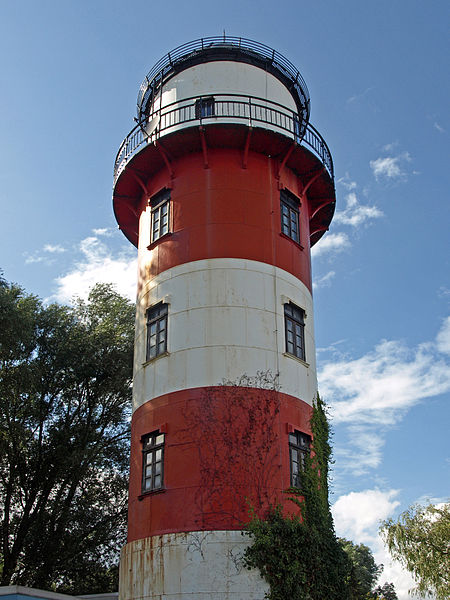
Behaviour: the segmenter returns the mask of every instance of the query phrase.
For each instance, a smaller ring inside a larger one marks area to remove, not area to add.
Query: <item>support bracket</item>
[[[319,178],[322,173],[326,171],[325,167],[323,166],[316,171],[313,171],[313,174],[304,186],[302,192],[302,194],[306,194],[307,191],[312,184]]]
[[[279,179],[280,177],[281,172],[285,166],[286,163],[295,147],[297,146],[296,142],[293,142],[289,147],[284,156],[284,157],[279,165],[277,169],[276,178]]]
[[[171,162],[171,158],[168,152],[163,146],[159,140],[154,142],[154,144],[157,150],[163,159],[169,173],[170,180],[172,181],[174,176],[174,173]]]
[[[336,202],[335,201],[334,199],[329,199],[318,205],[318,206],[313,212],[310,216],[309,219],[310,221],[315,217],[317,213],[325,207]]]

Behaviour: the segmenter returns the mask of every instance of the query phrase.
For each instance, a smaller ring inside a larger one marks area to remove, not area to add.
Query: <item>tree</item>
[[[353,600],[365,600],[371,597],[371,592],[380,574],[383,569],[383,565],[377,565],[370,548],[363,544],[356,544],[343,538],[339,538],[340,545],[347,555],[351,564],[351,568],[349,576],[349,597]]]
[[[414,505],[400,515],[396,522],[391,519],[383,522],[380,531],[392,556],[403,564],[412,574],[417,584],[416,591],[422,594],[433,593],[437,600],[444,600],[450,598],[450,563],[449,559],[450,545],[450,503],[437,506],[430,504],[426,506]]]
[[[385,582],[383,586],[379,586],[375,588],[373,597],[377,600],[399,600],[395,590],[394,584]]]
[[[2,566],[0,585],[21,584],[78,594],[116,589],[117,553],[124,540],[129,426],[134,328],[134,306],[107,285],[96,285],[85,302],[79,299],[73,308],[54,304],[45,307],[37,297],[27,294],[18,286],[0,278],[0,562]]]
[[[281,506],[271,507],[265,517],[253,515],[245,530],[250,534],[250,544],[244,554],[244,564],[249,568],[257,568],[270,587],[266,597],[270,600],[285,600],[289,598],[300,600],[349,600],[347,583],[350,571],[350,562],[336,538],[328,498],[328,471],[331,453],[331,447],[329,441],[330,431],[323,403],[318,396],[315,404],[311,420],[311,426],[313,441],[311,457],[306,459],[305,469],[302,475],[302,489],[291,488],[287,491],[291,500],[301,510],[301,515],[284,514]]]

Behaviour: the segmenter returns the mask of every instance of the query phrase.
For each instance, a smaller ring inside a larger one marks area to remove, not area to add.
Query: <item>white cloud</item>
[[[52,255],[59,254],[63,253],[67,250],[60,245],[45,244],[42,249],[41,253],[38,251],[32,254],[24,253],[25,259],[25,264],[45,263],[47,266],[55,263],[55,259],[53,255],[50,259],[48,254]]]
[[[344,177],[339,178],[337,181],[338,184],[340,184],[348,190],[350,191],[356,189],[357,185],[357,183],[351,179],[349,173],[346,173]]]
[[[63,253],[67,250],[66,249],[60,245],[58,245],[46,244],[43,248],[44,252],[53,253],[51,254],[58,253]]]
[[[392,152],[397,146],[398,148],[398,142],[393,142],[387,144],[382,148],[384,152]]]
[[[348,472],[357,477],[365,474],[370,470],[377,468],[381,464],[382,458],[382,452],[385,442],[384,438],[381,434],[380,428],[373,428],[366,426],[356,425],[348,427],[348,432],[350,443],[345,447],[338,447],[333,451],[339,463],[340,471],[343,473]]]
[[[342,211],[338,211],[335,213],[334,220],[335,224],[349,225],[355,227],[357,227],[370,220],[376,218],[383,216],[383,212],[375,206],[361,205],[359,203],[355,192],[350,192],[346,197],[346,208]]]
[[[450,354],[450,316],[444,320],[442,327],[437,336],[436,341],[438,349],[441,353]]]
[[[379,580],[380,584],[393,581],[399,600],[410,600],[409,590],[415,586],[412,576],[397,562],[392,560],[378,532],[380,522],[393,516],[400,503],[397,498],[399,494],[399,490],[392,490],[369,489],[359,492],[353,492],[339,497],[332,507],[332,511],[337,535],[348,539],[357,544],[363,543],[371,548],[377,564],[384,564],[384,569]]]
[[[388,179],[397,180],[406,178],[406,173],[404,170],[404,164],[411,161],[411,158],[408,152],[404,152],[396,156],[380,157],[374,160],[370,161],[370,166],[376,179],[378,180],[383,179]]]
[[[65,303],[70,302],[74,296],[86,297],[93,285],[98,282],[113,283],[119,292],[134,301],[136,296],[137,260],[134,253],[128,250],[122,250],[114,255],[109,247],[96,236],[90,236],[81,241],[79,247],[82,257],[67,274],[56,279],[57,290],[52,299]],[[103,235],[103,230],[93,230],[99,235]]]
[[[397,422],[403,412],[422,399],[442,393],[450,390],[450,368],[441,358],[437,357],[429,345],[419,346],[413,353],[397,341],[383,341],[373,351],[358,359],[330,363],[323,366],[320,377],[322,394],[332,403],[334,422],[369,423],[383,425],[391,425]]]
[[[440,133],[445,133],[445,129],[439,124],[440,123],[434,122],[434,128]]]
[[[391,516],[394,510],[400,505],[399,501],[395,499],[399,492],[398,490],[393,490],[383,491],[377,489],[373,490],[366,490],[362,492],[351,492],[346,495],[340,496],[333,506],[332,511],[337,535],[344,538],[350,539],[356,543],[367,543],[374,540],[374,530],[378,528],[380,521],[386,519]]]
[[[335,271],[329,271],[327,274],[314,280],[313,285],[313,289],[317,289],[330,286],[332,280],[335,276]]]
[[[317,257],[326,253],[336,253],[344,250],[348,248],[350,244],[348,236],[345,233],[339,232],[325,235],[312,249],[312,256]]]
[[[111,237],[113,234],[114,236],[114,230],[110,228],[98,228],[92,230],[95,236],[102,236]]]
[[[389,428],[396,424],[412,406],[427,398],[450,391],[450,367],[444,353],[450,351],[450,319],[446,319],[434,342],[422,344],[413,350],[408,349],[404,344],[396,341],[384,341],[377,345],[374,350],[359,358],[349,360],[337,357],[323,363],[319,373],[319,388],[322,395],[329,405],[334,423],[346,427],[349,435],[348,449],[336,448],[336,454],[339,458],[340,470],[360,475],[379,466],[381,461],[384,436]]]
[[[441,286],[438,291],[438,297],[443,298],[449,298],[450,300],[450,289],[445,286]]]
[[[52,264],[53,261],[50,260],[46,257],[41,255],[33,254],[35,255],[30,255],[26,253],[24,254],[25,258],[25,264],[32,264],[37,263],[44,262],[47,264]]]

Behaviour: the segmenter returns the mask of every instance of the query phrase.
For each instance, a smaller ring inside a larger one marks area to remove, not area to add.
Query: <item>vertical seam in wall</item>
[[[279,343],[278,320],[278,315],[277,311],[278,305],[278,298],[276,248],[276,229],[274,199],[273,188],[272,165],[272,158],[268,157],[269,175],[270,200],[272,217],[272,263],[273,283],[274,305],[275,337],[276,359],[276,369],[279,378],[280,368],[280,354]],[[283,458],[283,436],[281,418],[281,408],[279,405],[278,422],[278,431],[280,443],[279,448],[279,461],[281,472],[281,478],[282,488],[285,488],[284,482],[283,463],[282,456]],[[277,392],[276,397],[278,402],[281,401]],[[279,384],[279,379],[277,379],[277,383]]]

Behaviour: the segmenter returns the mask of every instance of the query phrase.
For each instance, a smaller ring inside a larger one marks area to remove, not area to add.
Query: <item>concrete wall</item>
[[[255,570],[250,571],[244,568],[242,556],[249,540],[238,531],[200,531],[156,536],[130,543],[123,549],[121,558],[119,600],[220,600],[263,600],[268,587]]]

